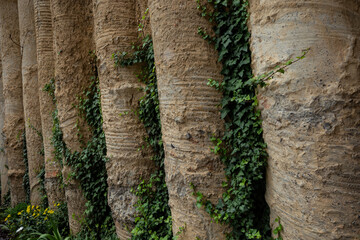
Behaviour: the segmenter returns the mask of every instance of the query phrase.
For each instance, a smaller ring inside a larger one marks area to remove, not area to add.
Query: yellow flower
[[[53,214],[55,212],[53,210],[49,210],[48,212],[49,214]]]
[[[48,218],[49,217],[45,217],[44,220],[47,220]]]
[[[31,206],[29,205],[28,204],[26,212],[29,213],[30,213]]]
[[[23,212],[18,212],[17,215],[21,215],[22,213]]]
[[[60,206],[60,203],[58,203],[57,206]]]

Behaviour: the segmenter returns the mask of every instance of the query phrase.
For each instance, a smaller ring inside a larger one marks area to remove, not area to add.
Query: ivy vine
[[[169,197],[167,187],[165,182],[164,159],[164,149],[162,140],[160,116],[157,83],[155,68],[153,46],[151,37],[143,34],[143,24],[139,23],[139,28],[141,43],[137,44],[133,46],[134,52],[130,53],[125,52],[113,54],[113,56],[116,66],[123,67],[130,66],[136,64],[142,64],[142,69],[138,76],[139,81],[143,82],[145,86],[142,90],[145,94],[139,101],[139,107],[136,111],[136,114],[144,125],[147,132],[146,142],[152,150],[154,154],[152,158],[158,169],[153,173],[148,181],[143,180],[132,192],[139,198],[135,206],[137,213],[135,220],[135,226],[132,232],[132,240],[162,240],[173,239],[171,213],[168,204]],[[148,10],[145,11],[144,21]]]
[[[26,136],[25,129],[22,134],[22,138],[23,144],[22,143],[23,151],[23,160],[25,167],[25,172],[23,178],[23,184],[22,184],[25,190],[26,202],[30,202],[30,190],[29,173],[28,157],[27,152]]]
[[[225,166],[225,173],[227,181],[222,184],[226,190],[216,206],[205,198],[201,192],[196,191],[196,186],[191,185],[197,198],[197,206],[204,207],[210,215],[217,222],[231,226],[232,231],[228,234],[227,239],[271,239],[271,230],[269,224],[269,209],[264,197],[265,193],[265,174],[267,158],[266,145],[262,137],[261,114],[257,108],[258,102],[256,95],[258,87],[264,87],[267,81],[277,73],[283,73],[286,67],[305,57],[306,51],[296,60],[291,60],[278,66],[274,70],[256,77],[252,77],[251,60],[251,54],[249,46],[250,34],[247,27],[248,13],[248,0],[211,0],[203,1],[197,0],[198,8],[202,17],[207,18],[213,25],[214,35],[208,34],[207,29],[199,27],[198,32],[204,39],[213,44],[219,55],[218,61],[222,63],[223,68],[221,72],[224,78],[221,82],[209,79],[208,85],[214,87],[223,93],[221,104],[221,118],[225,120],[225,132],[222,138],[211,138],[215,145],[212,150],[215,154],[219,154],[221,159]]]
[[[55,150],[55,157],[61,165],[62,161],[64,155],[64,163],[72,167],[73,172],[72,177],[79,181],[85,197],[87,201],[85,210],[86,218],[83,227],[83,231],[81,236],[88,237],[92,239],[105,239],[114,235],[114,224],[111,215],[111,211],[108,205],[107,196],[108,185],[107,184],[107,174],[105,165],[107,161],[105,135],[102,128],[102,117],[100,97],[99,81],[95,54],[91,51],[91,65],[93,72],[92,81],[89,87],[78,98],[78,103],[76,106],[79,111],[79,116],[85,119],[88,125],[92,135],[90,140],[85,144],[80,152],[72,152],[68,149],[63,140],[63,135],[60,126],[57,108],[53,114],[53,135],[52,140]],[[54,93],[55,89],[55,82],[53,79],[45,86],[44,90],[48,92],[56,105],[56,98]]]

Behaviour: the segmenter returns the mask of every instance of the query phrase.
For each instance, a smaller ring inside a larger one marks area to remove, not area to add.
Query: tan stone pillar
[[[282,238],[291,240],[300,239],[312,240],[325,239],[357,239],[360,235],[360,110],[360,2],[355,0],[330,0],[314,1],[298,0],[294,1],[274,0],[251,0],[250,5],[250,15],[252,62],[255,74],[263,73],[273,66],[301,54],[302,49],[311,48],[306,58],[293,65],[285,72],[268,81],[268,85],[260,91],[259,97],[263,120],[264,137],[268,147],[269,158],[268,165],[266,198],[271,210],[271,224],[278,215],[284,228]]]
[[[7,159],[5,153],[5,135],[3,132],[4,123],[5,117],[5,101],[3,93],[3,79],[2,70],[1,55],[0,58],[0,163],[1,185],[1,201],[3,204],[4,198],[4,196],[8,193],[9,189],[8,177],[7,164],[8,166]],[[0,34],[1,36],[1,31]],[[1,48],[0,51],[1,53]]]
[[[108,182],[109,187],[108,194],[109,203],[115,223],[118,236],[122,239],[130,239],[131,235],[128,230],[134,227],[136,196],[130,192],[133,187],[137,187],[141,179],[148,179],[154,166],[152,161],[150,152],[147,150],[138,151],[141,146],[146,145],[144,139],[146,133],[143,125],[137,116],[130,112],[138,108],[138,101],[143,94],[139,89],[142,85],[138,80],[136,74],[141,72],[141,65],[136,66],[115,68],[114,61],[111,57],[114,52],[131,52],[132,44],[138,41],[138,37],[135,6],[136,0],[96,0],[94,6],[95,33],[96,45],[96,51],[99,63],[99,74],[101,94],[102,110],[104,122],[103,125],[106,138],[107,150],[107,154],[110,160],[107,164]],[[130,113],[120,116],[120,114],[125,112]]]
[[[199,191],[215,203],[222,194],[221,183],[224,179],[223,167],[218,156],[209,150],[214,144],[209,140],[214,133],[218,137],[224,128],[220,115],[218,106],[222,98],[221,93],[207,85],[208,79],[221,80],[221,65],[217,63],[217,54],[213,46],[199,36],[196,29],[201,26],[211,29],[210,23],[206,19],[201,17],[196,6],[196,1],[180,0],[149,0],[150,18],[154,48],[158,84],[162,130],[162,136],[165,149],[165,161],[166,181],[169,192],[169,203],[171,210],[173,222],[173,230],[174,234],[179,231],[179,227],[186,227],[179,239],[193,239],[197,237],[201,239],[211,239],[215,240],[225,239],[224,226],[212,223],[209,214],[203,210],[196,207],[196,200],[192,195],[191,182],[195,185]]]
[[[61,165],[56,158],[54,154],[55,150],[52,144],[52,134],[53,121],[52,114],[55,110],[55,106],[52,99],[47,92],[43,92],[43,88],[54,78],[54,63],[53,40],[53,35],[52,16],[50,6],[50,0],[34,0],[35,20],[35,27],[37,47],[38,77],[38,91],[40,103],[40,110],[42,130],[44,148],[45,170],[45,186],[50,208],[54,208],[54,204],[65,200],[64,190],[61,187],[61,183],[59,177],[61,173]]]
[[[23,105],[22,90],[21,67],[21,48],[19,38],[19,31],[18,8],[16,0],[4,0],[0,2],[0,17],[1,47],[0,45],[3,74],[3,90],[5,101],[5,114],[4,129],[3,133],[5,134],[5,151],[9,169],[8,172],[11,194],[11,205],[14,206],[19,203],[25,201],[26,197],[23,185],[23,178],[25,171],[25,166],[23,160],[23,152],[22,135],[24,131],[24,120]]]
[[[23,103],[25,120],[26,140],[29,173],[30,193],[30,200],[32,205],[40,205],[41,203],[42,194],[40,190],[40,180],[37,176],[44,165],[44,157],[41,153],[43,147],[42,142],[42,133],[40,113],[38,89],[36,45],[34,18],[34,13],[33,0],[18,0],[19,21],[20,37],[20,41],[22,48],[22,72],[23,94]]]
[[[92,72],[90,64],[90,57],[89,52],[95,48],[93,38],[92,0],[86,0],[74,1],[72,0],[51,0],[51,7],[53,15],[54,46],[55,66],[55,74],[56,88],[55,93],[57,101],[58,116],[63,134],[63,139],[67,147],[72,152],[81,151],[82,146],[80,136],[81,134],[85,143],[89,137],[89,132],[85,122],[80,118],[78,109],[73,105],[78,103],[77,96],[81,94],[90,83]],[[85,209],[85,198],[78,182],[71,178],[72,168],[64,163],[64,167],[62,171],[64,181],[66,185],[65,189],[65,193],[68,209],[70,228],[73,234],[77,233],[80,229]],[[81,128],[79,136],[77,125]]]

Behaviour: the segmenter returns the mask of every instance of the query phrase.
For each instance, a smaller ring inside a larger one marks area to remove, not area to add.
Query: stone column
[[[19,31],[18,8],[16,0],[3,0],[0,4],[0,17],[1,47],[0,45],[1,52],[3,80],[3,90],[5,101],[5,114],[4,129],[3,133],[5,134],[5,151],[8,162],[8,173],[11,195],[11,205],[14,206],[17,204],[26,200],[26,196],[23,184],[23,177],[25,173],[25,166],[23,160],[23,152],[22,135],[24,131],[24,120],[23,105],[22,90],[21,67],[21,49],[19,38]]]
[[[268,146],[269,158],[268,162],[266,198],[271,210],[271,224],[278,215],[284,228],[282,233],[283,239],[304,239],[308,240],[329,239],[357,239],[360,235],[360,86],[360,2],[355,0],[330,0],[314,1],[300,0],[294,1],[272,0],[250,0],[250,17],[252,62],[255,75],[265,72],[280,63],[301,54],[302,50],[311,48],[306,58],[290,66],[286,72],[275,76],[259,94],[259,99],[263,120],[264,139]]]

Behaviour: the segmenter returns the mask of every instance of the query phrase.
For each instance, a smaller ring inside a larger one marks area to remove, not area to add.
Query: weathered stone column
[[[52,114],[55,110],[55,106],[52,99],[47,92],[43,92],[43,88],[54,78],[54,63],[53,40],[53,35],[52,18],[50,6],[50,0],[34,0],[35,20],[35,24],[37,48],[38,76],[38,91],[40,103],[40,110],[42,130],[44,148],[45,168],[45,184],[46,192],[48,197],[49,207],[53,208],[54,204],[65,200],[64,190],[60,186],[61,183],[58,175],[61,174],[61,166],[54,154],[55,150],[52,144],[52,133],[53,121]]]
[[[22,93],[21,66],[21,48],[19,38],[19,32],[18,9],[16,0],[3,0],[0,4],[0,17],[1,47],[0,45],[3,74],[3,90],[5,101],[5,120],[4,124],[5,144],[5,151],[9,169],[8,174],[10,184],[11,196],[11,205],[14,206],[19,203],[25,201],[26,197],[23,185],[23,178],[25,171],[25,166],[23,160],[23,152],[22,135],[24,131],[24,119]]]
[[[284,229],[282,235],[284,239],[315,239],[357,239],[360,235],[360,84],[360,2],[355,0],[292,1],[274,0],[250,0],[250,10],[251,44],[254,74],[260,74],[285,61],[298,55],[306,48],[311,48],[306,58],[293,65],[285,72],[268,81],[268,86],[260,91],[259,97],[263,120],[264,137],[268,146],[269,160],[268,165],[266,198],[271,210],[271,223],[279,215]]]
[[[6,166],[7,164],[8,166],[7,159],[5,153],[5,136],[3,132],[4,123],[5,117],[5,101],[3,93],[3,79],[2,70],[1,55],[0,58],[0,163],[1,185],[1,202],[2,204],[4,200],[4,196],[8,193],[9,189],[8,176],[8,172]],[[1,53],[1,49],[0,47],[0,51]],[[1,36],[1,31],[0,34]]]
[[[78,1],[68,0],[51,0],[51,5],[53,16],[54,45],[55,67],[55,77],[56,85],[55,94],[57,101],[58,116],[63,134],[63,139],[68,149],[72,152],[77,151],[81,151],[82,147],[80,135],[83,136],[84,143],[89,139],[89,132],[85,122],[79,115],[79,110],[73,105],[78,103],[77,97],[81,95],[85,88],[89,86],[91,80],[92,70],[90,64],[90,57],[89,52],[95,48],[93,40],[93,29],[92,6],[92,0],[82,0]],[[71,232],[75,234],[81,229],[81,221],[84,216],[85,204],[86,200],[80,187],[79,183],[69,176],[72,172],[71,167],[64,163],[62,174],[66,185],[65,190],[65,194],[68,207],[69,220]],[[78,132],[77,124],[82,129]]]
[[[40,191],[40,180],[37,176],[44,165],[44,158],[41,152],[43,147],[42,142],[42,134],[38,90],[37,67],[36,44],[33,0],[18,0],[19,21],[20,37],[20,41],[22,48],[22,72],[23,94],[23,103],[25,120],[26,142],[29,171],[30,195],[30,200],[32,205],[40,205],[42,195]]]
[[[138,41],[138,36],[135,11],[135,0],[96,0],[94,6],[95,33],[96,43],[96,51],[99,63],[99,73],[103,119],[104,121],[103,125],[106,138],[107,150],[107,154],[110,160],[107,164],[108,182],[109,187],[108,194],[109,204],[111,208],[116,227],[117,233],[120,239],[129,239],[132,235],[127,231],[134,226],[136,196],[130,192],[131,188],[135,187],[139,184],[141,179],[147,179],[149,176],[154,165],[152,161],[150,152],[146,150],[138,151],[141,146],[146,145],[143,138],[147,135],[143,125],[137,116],[130,111],[138,109],[138,101],[143,94],[139,89],[142,85],[138,80],[136,74],[142,70],[140,65],[118,68],[114,67],[114,61],[111,57],[114,52],[131,52],[132,44]],[[121,116],[118,114],[128,112],[130,113]]]
[[[221,183],[224,179],[223,167],[218,156],[209,150],[214,144],[209,140],[213,134],[219,137],[224,128],[221,120],[218,106],[221,100],[221,93],[207,85],[208,79],[221,80],[221,65],[217,63],[217,54],[213,46],[199,36],[197,30],[199,26],[211,29],[210,23],[206,19],[201,17],[196,6],[196,1],[180,0],[149,0],[150,18],[154,48],[159,94],[163,141],[165,149],[165,161],[166,181],[169,192],[169,204],[171,208],[173,223],[173,233],[179,232],[179,227],[185,227],[184,232],[180,235],[180,239],[211,239],[215,240],[225,239],[224,231],[225,227],[212,222],[208,213],[196,207],[196,200],[192,195],[191,182],[195,185],[197,189],[216,203],[222,192]]]

